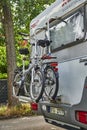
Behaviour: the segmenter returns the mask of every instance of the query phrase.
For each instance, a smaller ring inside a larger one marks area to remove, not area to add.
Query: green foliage
[[[7,72],[7,68],[6,55],[6,47],[2,46],[0,46],[0,73],[6,73]]]
[[[11,6],[11,9],[13,17],[14,28],[15,40],[16,51],[17,59],[17,65],[20,66],[22,65],[22,58],[18,51],[21,46],[19,44],[20,41],[22,41],[22,37],[18,34],[18,32],[22,32],[30,34],[29,33],[29,28],[31,20],[44,10],[45,8],[55,1],[56,0],[1,0],[0,7],[0,58],[1,56],[0,61],[0,78],[6,77],[6,74],[3,74],[7,72],[6,54],[5,41],[5,39],[3,25],[3,21],[4,23],[3,19],[2,6],[1,4],[6,1],[6,2],[10,2]],[[29,50],[30,52],[30,46],[28,45]],[[27,66],[28,62],[27,60],[26,64]],[[29,54],[29,56],[28,59],[30,56]]]
[[[50,1],[46,0],[11,0],[12,4],[11,2],[12,6],[13,13],[14,15],[13,14],[14,24],[16,28],[15,32],[16,31],[22,29],[27,30],[25,31],[29,32],[29,28],[31,20],[34,18],[46,8],[48,4],[49,5],[51,4],[56,0],[48,0]]]
[[[7,79],[7,73],[0,73],[0,79]]]
[[[6,47],[4,46],[0,46],[0,58],[1,56],[0,61],[0,79],[2,79],[5,78],[3,79],[7,78],[7,67],[6,54]],[[17,61],[17,65],[18,67],[22,66],[22,59],[24,57],[19,54],[19,50],[21,47],[21,45],[17,44],[16,45],[16,49]],[[27,58],[27,59],[25,63],[27,66],[29,63],[29,56],[31,55],[26,56]],[[29,49],[30,52],[30,47],[28,44],[27,46]]]
[[[0,46],[4,46],[5,40],[5,38],[3,30],[1,24],[0,25]]]

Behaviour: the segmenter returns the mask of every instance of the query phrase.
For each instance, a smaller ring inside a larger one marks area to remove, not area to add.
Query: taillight
[[[31,109],[34,110],[38,110],[38,104],[36,103],[31,103]]]
[[[76,120],[82,123],[87,124],[87,112],[83,111],[76,111]]]
[[[55,72],[59,71],[58,70],[58,63],[57,62],[53,62],[49,65],[52,66]]]

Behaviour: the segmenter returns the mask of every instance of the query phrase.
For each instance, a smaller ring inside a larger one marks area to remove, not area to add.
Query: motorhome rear
[[[53,102],[49,101],[43,101],[40,103],[41,107],[42,113],[46,121],[53,124],[65,123],[77,126],[83,129],[87,129],[87,0],[56,0],[55,2],[40,14],[34,19],[31,22],[30,29],[31,27],[31,43],[34,42],[32,38],[34,35],[35,30],[38,28],[46,27],[46,24],[49,20],[49,28],[50,26],[49,32],[50,36],[49,36],[51,43],[51,48],[52,54],[53,56],[57,56],[58,65],[59,81],[59,88],[58,95],[55,101]],[[40,30],[42,31],[37,32],[37,39],[44,39],[45,35],[44,30]]]

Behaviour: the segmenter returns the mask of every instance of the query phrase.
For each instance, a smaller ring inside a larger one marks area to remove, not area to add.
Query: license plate
[[[57,114],[61,116],[64,116],[64,110],[63,110],[60,108],[50,107],[50,113]]]

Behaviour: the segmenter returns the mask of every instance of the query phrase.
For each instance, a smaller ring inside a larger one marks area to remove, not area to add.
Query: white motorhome
[[[84,130],[87,129],[87,0],[56,0],[55,2],[40,14],[34,19],[31,21],[30,28],[30,32],[31,37],[33,37],[34,33],[37,28],[40,28],[45,27],[47,22],[49,21],[49,37],[51,41],[52,41],[51,46],[52,55],[57,56],[58,63],[59,83],[59,89],[57,98],[55,102],[45,101],[41,102],[40,104],[43,116],[47,122],[58,125],[60,123],[69,124],[77,126]],[[37,33],[37,39],[43,39],[45,38],[45,34],[44,30],[39,30]],[[32,38],[31,42],[33,42]]]

